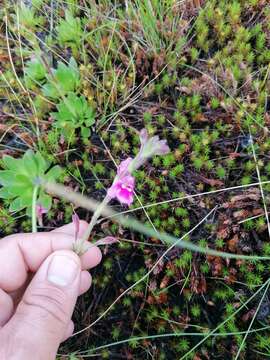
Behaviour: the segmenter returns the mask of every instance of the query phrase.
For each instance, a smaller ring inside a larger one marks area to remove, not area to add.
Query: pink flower
[[[109,188],[107,193],[110,198],[117,198],[119,202],[125,204],[130,205],[133,201],[135,184],[135,180],[133,176],[132,177],[130,173],[127,174],[129,175],[121,176],[117,176],[113,185]]]
[[[113,244],[117,242],[119,242],[116,238],[111,236],[107,236],[107,237],[101,239],[94,243],[95,246],[105,245],[109,245]]]
[[[48,209],[44,208],[41,204],[37,204],[36,207],[36,215],[38,220],[39,226],[43,226],[43,214],[44,214],[48,213]]]
[[[37,218],[41,218],[44,213],[45,215],[48,211],[48,209],[44,208],[41,204],[37,204],[36,207],[36,212]]]
[[[107,194],[110,199],[117,198],[119,202],[125,204],[129,205],[133,202],[135,183],[135,179],[132,175],[133,171],[137,170],[141,166],[150,158],[156,155],[160,155],[167,154],[170,150],[167,144],[166,140],[160,140],[158,136],[148,137],[147,129],[142,129],[140,132],[140,136],[141,146],[140,151],[134,159],[130,157],[125,160],[121,162],[117,169],[117,174],[113,183],[111,187],[108,189]]]
[[[167,154],[170,150],[167,144],[167,140],[160,140],[158,136],[148,137],[148,134],[146,129],[142,129],[139,134],[141,145],[139,152],[129,165],[129,170],[132,172],[140,167],[151,158],[157,155],[163,155]]]
[[[78,214],[74,212],[74,214],[72,216],[72,221],[74,226],[75,232],[75,242],[78,238],[78,236],[80,228],[80,219],[78,215],[76,215]]]
[[[139,134],[140,140],[142,145],[143,145],[147,142],[148,138],[148,134],[146,129],[145,128],[141,130]]]
[[[128,175],[130,175],[129,166],[133,159],[130,157],[125,160],[121,162],[117,169],[117,175],[118,177],[122,177]]]
[[[142,156],[146,158],[148,158],[152,157],[156,155],[162,155],[167,154],[170,150],[167,144],[167,140],[160,140],[158,136],[148,137],[148,134],[146,129],[142,129],[140,132],[141,149],[140,151]]]

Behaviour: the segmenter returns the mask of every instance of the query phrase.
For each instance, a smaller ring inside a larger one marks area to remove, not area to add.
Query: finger
[[[100,250],[97,246],[91,246],[88,251],[83,254],[80,258],[82,263],[82,266],[83,270],[88,269],[90,269],[96,266],[100,263],[102,258],[102,254]]]
[[[12,298],[6,293],[2,290],[0,288],[0,327],[1,327],[6,324],[11,317],[13,313],[14,307]]]
[[[81,275],[80,284],[79,295],[81,295],[88,291],[90,287],[92,282],[92,278],[90,273],[87,271],[82,271]]]
[[[73,236],[75,235],[75,227],[73,223],[70,223],[55,229],[51,232],[64,233]],[[82,237],[84,233],[87,228],[88,224],[86,221],[82,220],[80,220],[79,226],[79,230],[78,237]]]
[[[16,290],[22,286],[26,280],[29,271],[36,272],[44,260],[53,252],[59,250],[71,250],[73,246],[74,237],[66,234],[61,233],[43,232],[45,233],[20,234],[9,236],[0,241],[0,262],[1,266],[0,279],[0,288],[7,292],[11,292]],[[85,269],[91,268],[97,265],[101,260],[102,255],[100,251],[97,247],[93,246],[81,257],[82,268]]]
[[[81,263],[79,258],[73,251],[56,251],[45,260],[33,278],[16,310],[14,315],[4,328],[4,332],[12,336],[17,341],[23,340],[24,348],[23,346],[21,358],[26,359],[30,359],[34,351],[38,354],[42,354],[42,359],[55,359],[60,342],[64,339],[71,320],[72,315],[79,292],[81,272]]]
[[[69,338],[70,338],[74,331],[74,325],[73,321],[70,321],[66,330],[63,338],[61,342],[63,342],[67,340]]]

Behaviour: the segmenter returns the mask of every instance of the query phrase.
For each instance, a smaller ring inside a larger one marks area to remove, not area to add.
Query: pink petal
[[[97,246],[104,245],[110,245],[114,243],[119,242],[116,238],[111,236],[107,236],[107,237],[101,239],[94,243],[96,244],[93,244]]]
[[[122,188],[123,186],[126,187],[130,187],[134,189],[135,185],[135,178],[133,176],[129,175],[128,175],[124,177],[120,180]]]
[[[159,140],[157,144],[156,155],[162,155],[166,154],[170,152],[170,148],[168,147],[167,142],[166,140]]]
[[[42,215],[47,213],[48,211],[48,209],[44,208],[41,204],[37,204],[36,207],[36,214],[38,219],[42,218]]]
[[[118,201],[124,204],[131,205],[131,204],[133,201],[133,192],[132,192],[127,189],[122,189],[118,192],[117,197]]]
[[[122,161],[118,167],[117,171],[117,175],[120,177],[125,176],[127,174],[129,174],[129,172],[128,168],[130,164],[133,159],[130,157],[126,159],[127,160]]]
[[[133,201],[133,195],[135,184],[135,179],[132,175],[128,175],[118,179],[108,190],[107,193],[109,197],[113,198],[117,198],[120,203],[126,204],[130,205]]]
[[[72,221],[74,225],[75,231],[75,240],[77,240],[79,232],[80,222],[79,216],[75,213],[72,216]]]
[[[139,135],[142,146],[143,145],[147,142],[148,138],[148,134],[146,129],[145,128],[141,130]]]
[[[117,182],[110,187],[107,191],[108,196],[112,198],[115,198],[116,197],[118,192],[121,188],[121,184],[119,181]]]

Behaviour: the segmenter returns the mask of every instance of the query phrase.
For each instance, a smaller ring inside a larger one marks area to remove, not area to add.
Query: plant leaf
[[[45,179],[49,181],[54,181],[58,178],[59,178],[63,171],[63,169],[59,166],[57,165],[55,166],[49,170],[45,176]]]
[[[0,189],[0,198],[5,199],[11,199],[15,197],[13,195],[9,193],[8,188],[4,187]]]
[[[3,186],[9,186],[11,182],[11,181],[14,177],[14,175],[15,175],[13,171],[9,170],[2,170],[4,171],[0,171],[0,184]]]
[[[19,198],[14,199],[10,204],[9,209],[10,212],[16,212],[23,209],[26,206],[22,205],[22,201],[21,198],[17,197]]]
[[[52,200],[51,196],[48,196],[50,195],[43,193],[45,192],[41,192],[39,197],[38,199],[38,203],[44,208],[48,210],[50,210],[52,204]]]

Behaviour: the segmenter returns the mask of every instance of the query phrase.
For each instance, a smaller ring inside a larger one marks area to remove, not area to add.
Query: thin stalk
[[[262,289],[268,286],[270,279],[268,279],[250,298],[241,305],[238,309],[222,322],[213,330],[205,336],[205,338],[200,341],[191,349],[184,355],[178,360],[183,360],[187,358],[188,356],[211,336],[216,333],[219,329],[231,319],[238,313],[254,298],[262,291]]]
[[[140,336],[132,337],[100,346],[92,349],[79,352],[78,355],[85,358],[93,355],[92,352],[115,346],[116,346],[134,341],[138,341],[150,339],[157,339],[171,337],[189,337],[198,336],[203,337],[208,335],[208,333],[202,333],[196,332],[198,333],[173,332],[175,333],[158,334],[146,336]],[[246,334],[246,331],[237,331],[239,332],[234,332],[220,333],[212,334],[211,337],[218,337],[233,336],[242,335]],[[262,331],[269,329],[269,326],[265,326],[263,327],[254,329],[249,332],[250,333],[254,333]],[[58,355],[62,356],[67,357],[70,355],[59,354]]]
[[[97,206],[95,211],[89,224],[83,236],[75,242],[73,249],[78,255],[82,255],[87,249],[85,245],[98,219],[103,212],[110,200],[110,196],[106,195],[102,202]]]
[[[183,195],[183,196],[167,200],[153,203],[144,205],[144,209],[150,208],[153,207],[164,204],[167,204],[180,201],[194,198],[202,196],[211,195],[219,193],[226,192],[248,188],[255,186],[259,186],[269,184],[270,182],[269,180],[267,181],[256,182],[252,183],[243,185],[239,185],[225,188],[203,192],[194,194]],[[142,209],[141,205],[140,207],[132,208],[127,210],[120,213],[116,213],[115,215],[107,216],[100,219],[99,222],[100,222],[109,218],[114,218],[112,217],[122,215],[137,211]]]
[[[99,213],[109,217],[118,215],[115,221],[123,226],[143,234],[160,240],[167,244],[174,244],[183,249],[187,249],[192,251],[210,255],[233,259],[252,260],[270,260],[270,256],[248,255],[243,255],[219,251],[209,248],[205,248],[184,240],[179,243],[179,239],[165,232],[156,232],[150,227],[130,216],[122,216],[117,213],[110,207],[103,202],[103,206],[99,208]],[[88,210],[95,212],[100,205],[100,203],[93,199],[79,194],[62,185],[54,183],[43,183],[43,186],[49,194],[53,194]],[[89,225],[88,232],[91,231],[93,225]],[[212,211],[216,210],[217,206],[212,210]],[[187,235],[186,233],[183,237],[184,239]]]
[[[243,348],[248,335],[251,333],[251,328],[256,318],[260,308],[262,304],[267,292],[269,288],[270,283],[268,282],[267,286],[266,287],[262,297],[261,298],[256,310],[254,314],[247,330],[240,346],[236,355],[236,356],[234,360],[237,360],[239,357]]]
[[[107,194],[105,197],[98,207],[94,213],[90,222],[86,230],[82,239],[84,241],[88,240],[93,228],[104,209],[106,207],[110,200],[110,198]]]
[[[37,232],[37,216],[36,212],[37,198],[39,187],[37,184],[34,188],[32,198],[32,232],[35,233]]]
[[[166,256],[174,247],[182,242],[184,238],[190,234],[196,229],[214,212],[215,208],[214,208],[199,222],[190,230],[175,242],[167,248],[154,264],[149,271],[138,280],[134,283],[128,288],[123,291],[110,305],[100,316],[86,327],[78,331],[72,335],[73,337],[89,329],[99,322],[102,318],[106,316],[106,315],[117,302],[135,287],[146,279],[148,279],[149,276],[162,261]],[[153,232],[155,230],[149,229]]]

